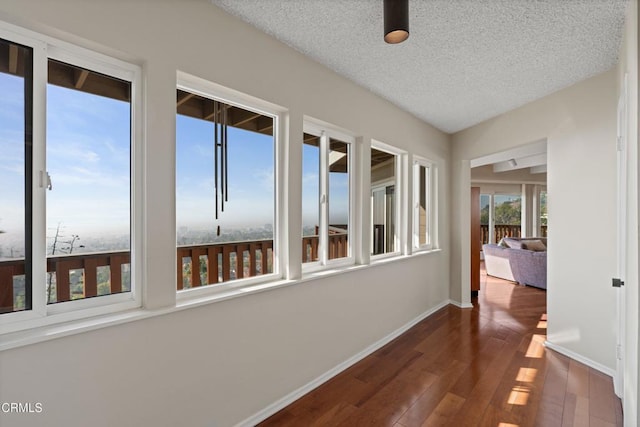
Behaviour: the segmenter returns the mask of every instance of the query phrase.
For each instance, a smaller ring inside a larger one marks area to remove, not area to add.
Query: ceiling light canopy
[[[384,41],[390,44],[396,44],[405,41],[409,36],[409,23],[408,0],[384,0]]]

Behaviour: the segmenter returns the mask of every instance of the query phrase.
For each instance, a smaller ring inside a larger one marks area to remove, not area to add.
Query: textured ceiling
[[[216,5],[433,125],[446,132],[455,132],[495,116],[611,68],[616,64],[624,20],[626,0],[410,0],[410,38],[400,45],[387,45],[383,40],[382,0],[210,0]]]

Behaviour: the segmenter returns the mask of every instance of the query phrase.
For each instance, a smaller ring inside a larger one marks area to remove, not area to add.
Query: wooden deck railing
[[[98,267],[109,267],[110,272],[109,281],[110,293],[118,293],[123,291],[123,266],[130,264],[130,251],[115,251],[72,255],[53,256],[47,258],[47,272],[51,276],[46,279],[55,289],[55,297],[51,297],[51,301],[60,302],[68,301],[74,299],[98,296]],[[15,276],[21,276],[25,274],[25,263],[24,259],[13,260],[0,262],[0,312],[14,311],[14,288],[13,284]],[[82,294],[72,294],[70,272],[74,270],[83,270],[83,279]]]
[[[342,258],[348,256],[348,234],[346,233],[337,233],[329,235],[329,245],[328,258],[331,259]],[[307,236],[303,237],[302,258],[303,263],[318,261],[319,236],[315,235],[316,236]]]
[[[223,282],[231,280],[262,275],[273,272],[273,240],[256,240],[250,241],[184,246],[177,247],[177,282],[176,286],[178,290]],[[48,280],[52,290],[50,302],[61,302],[82,298],[93,297],[99,294],[98,285],[99,267],[109,267],[109,293],[118,293],[128,289],[130,284],[123,268],[130,265],[130,251],[125,251],[106,252],[56,256],[47,258]],[[14,278],[25,274],[25,259],[0,261],[0,313],[13,311],[20,308],[14,307]],[[347,233],[337,233],[329,235],[329,259],[344,257],[348,255]],[[318,257],[318,235],[303,237],[303,262],[315,261]],[[76,292],[72,290],[71,272],[81,270],[81,287],[75,284]]]
[[[273,240],[259,240],[253,241],[197,245],[193,246],[179,246],[177,250],[177,265],[178,269],[177,286],[178,290],[247,277],[252,277],[272,272],[273,248]]]
[[[495,225],[495,241],[491,243],[498,243],[502,238],[507,237],[514,237],[518,238],[521,237],[521,225]],[[481,225],[481,234],[482,244],[485,244],[489,242],[489,225]],[[542,224],[541,229],[541,237],[547,237],[547,226]]]

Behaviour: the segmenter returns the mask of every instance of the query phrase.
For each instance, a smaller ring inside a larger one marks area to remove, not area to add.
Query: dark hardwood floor
[[[521,286],[487,276],[483,272],[480,296],[473,300],[474,308],[463,310],[450,305],[440,310],[385,346],[263,422],[259,426],[488,426],[511,427],[537,426],[548,427],[622,426],[622,413],[619,399],[614,395],[612,378],[542,346],[546,332],[546,294],[543,290]]]

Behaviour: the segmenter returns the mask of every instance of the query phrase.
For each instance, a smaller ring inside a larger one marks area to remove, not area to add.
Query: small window
[[[371,150],[371,162],[370,166],[371,182],[371,222],[372,226],[371,245],[371,255],[375,256],[379,255],[396,253],[401,250],[400,227],[401,217],[399,199],[401,193],[399,176],[401,167],[400,156],[389,147],[382,147],[381,143],[376,143]]]
[[[436,246],[436,209],[434,209],[436,199],[435,194],[436,182],[435,184],[436,169],[433,164],[425,160],[419,159],[414,162],[413,172],[414,192],[414,223],[413,230],[414,240],[413,245],[414,249],[430,249]]]
[[[276,141],[275,134],[276,116],[224,101],[217,97],[181,87],[177,92],[176,152],[176,207],[178,274],[177,290],[181,290],[251,278],[259,276],[263,278],[278,272],[275,263],[277,247],[275,240],[276,181],[275,177]]]
[[[352,247],[352,224],[353,138],[349,136],[325,127],[306,124],[303,142],[303,164],[302,168],[303,178],[302,210],[303,238],[303,264],[321,266],[334,262],[353,262]]]

